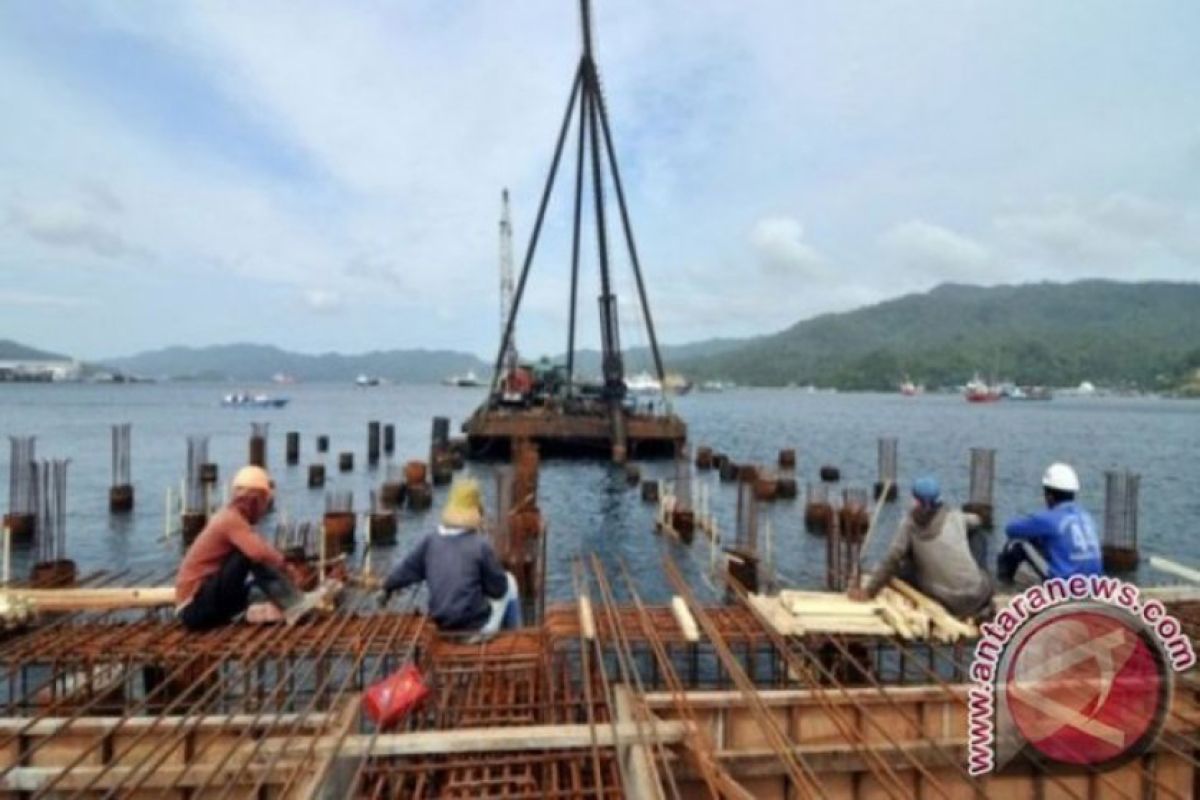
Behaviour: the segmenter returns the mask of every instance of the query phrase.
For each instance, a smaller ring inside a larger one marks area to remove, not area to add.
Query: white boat
[[[381,380],[377,377],[361,374],[355,379],[355,384],[360,387],[371,387],[378,386]]]
[[[466,388],[483,386],[482,382],[471,369],[462,375],[455,375],[444,379],[443,383],[448,386],[462,387]]]
[[[222,406],[226,407],[263,408],[283,408],[288,402],[288,398],[272,396],[265,394],[251,394],[244,392],[226,394],[222,400]]]
[[[643,371],[625,379],[625,384],[628,395],[653,395],[662,393],[662,386],[661,382],[646,371]]]

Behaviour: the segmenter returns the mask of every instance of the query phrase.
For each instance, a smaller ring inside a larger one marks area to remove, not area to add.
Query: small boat
[[[924,386],[916,384],[906,377],[899,385],[899,391],[902,396],[916,396],[924,393]]]
[[[290,385],[296,382],[295,378],[291,375],[286,373],[278,372],[272,376],[272,382],[276,384],[285,385]]]
[[[977,374],[965,385],[965,399],[970,403],[989,403],[998,401],[1001,397],[1000,391],[995,387],[989,385],[984,381],[980,379]]]
[[[377,377],[361,374],[355,379],[355,384],[360,387],[372,387],[380,385],[380,379]]]
[[[269,408],[283,408],[290,400],[285,397],[278,397],[265,394],[251,394],[244,392],[238,392],[225,395],[221,403],[222,407],[241,408],[254,408],[258,409]]]
[[[625,384],[627,392],[631,395],[650,395],[661,394],[663,390],[661,382],[646,371],[643,371],[625,379]]]
[[[473,370],[468,370],[465,374],[450,376],[443,381],[444,385],[465,388],[478,387],[483,385],[482,381],[477,377]]]
[[[1004,389],[1003,395],[1006,400],[1021,401],[1047,401],[1053,398],[1051,391],[1042,386],[1025,387],[1014,385]]]
[[[665,381],[664,385],[667,392],[680,396],[688,394],[693,388],[693,383],[679,373],[668,373],[665,377]]]
[[[698,388],[700,392],[707,393],[716,393],[723,392],[730,388],[733,388],[733,384],[718,380],[709,380],[701,383]]]

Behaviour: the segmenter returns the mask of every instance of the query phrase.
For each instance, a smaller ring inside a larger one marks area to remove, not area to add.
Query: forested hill
[[[916,382],[932,386],[961,385],[975,373],[1024,384],[1067,386],[1086,380],[1094,383],[1155,389],[1176,387],[1200,362],[1200,283],[1122,283],[1092,280],[1066,284],[1049,283],[988,287],[945,284],[923,294],[915,294],[845,313],[822,315],[799,323],[777,334],[747,340],[743,345],[721,353],[672,363],[694,379],[722,379],[755,385],[813,384],[848,389],[890,389],[906,375]]]

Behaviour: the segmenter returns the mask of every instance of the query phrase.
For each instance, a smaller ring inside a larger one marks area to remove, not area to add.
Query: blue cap
[[[913,485],[912,492],[913,496],[924,503],[931,504],[938,502],[940,495],[940,486],[938,480],[932,476],[922,476],[915,481]]]

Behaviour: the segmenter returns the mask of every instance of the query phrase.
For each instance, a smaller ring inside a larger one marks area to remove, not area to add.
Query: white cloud
[[[1033,259],[1064,273],[1085,268],[1092,274],[1127,277],[1176,273],[1176,277],[1195,279],[1200,272],[1195,265],[1200,259],[1200,212],[1193,208],[1173,206],[1128,192],[1119,192],[1097,198],[1059,197],[1048,198],[1027,208],[1003,213],[994,219],[997,238],[1019,256]]]
[[[328,314],[340,311],[344,305],[343,298],[339,292],[318,288],[311,288],[305,290],[302,294],[303,301],[307,308],[316,313]]]
[[[946,279],[980,278],[989,265],[990,256],[987,248],[973,239],[938,225],[921,220],[910,220],[890,228],[882,237],[882,245],[895,258],[911,270],[930,276]]]
[[[17,290],[8,290],[0,289],[0,306],[56,308],[60,309],[75,308],[92,304],[92,301],[87,298],[75,296],[47,294]]]
[[[37,207],[14,205],[10,208],[8,217],[11,224],[35,241],[53,247],[82,251],[106,259],[144,259],[151,255],[145,248],[130,242],[117,230],[75,209],[51,206]]]
[[[749,240],[762,266],[769,272],[786,275],[813,275],[823,271],[825,260],[811,245],[804,241],[804,226],[797,220],[789,217],[774,216],[761,219],[752,226]]]

